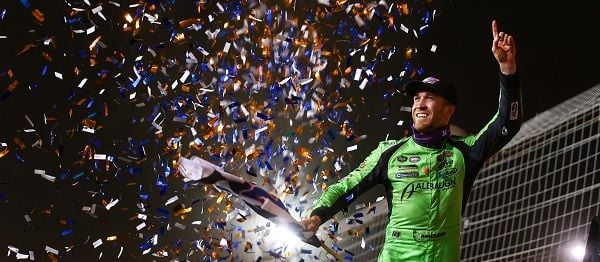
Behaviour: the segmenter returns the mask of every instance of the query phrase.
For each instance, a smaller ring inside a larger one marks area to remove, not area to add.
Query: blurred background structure
[[[592,217],[600,215],[600,84],[546,111],[527,121],[513,140],[497,154],[489,160],[476,181],[465,213],[462,238],[463,260],[468,261],[575,261],[584,258],[580,251],[572,258],[572,251],[585,247]]]

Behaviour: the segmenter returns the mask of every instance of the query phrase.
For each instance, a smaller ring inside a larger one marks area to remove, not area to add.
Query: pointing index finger
[[[497,23],[496,20],[493,20],[492,23],[492,34],[493,38],[496,38],[498,35]]]

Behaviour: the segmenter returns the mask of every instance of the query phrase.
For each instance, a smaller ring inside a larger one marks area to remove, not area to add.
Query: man
[[[486,159],[506,145],[519,130],[522,119],[519,82],[516,75],[515,44],[512,36],[498,31],[496,21],[492,21],[493,40],[492,51],[500,67],[500,93],[499,110],[490,122],[477,134],[464,137],[450,137],[449,121],[455,110],[457,95],[450,83],[431,77],[425,79],[421,82],[410,82],[405,87],[406,93],[413,96],[412,114],[413,124],[411,137],[396,141],[383,141],[366,159],[362,164],[343,179],[328,188],[316,203],[309,219],[301,221],[307,230],[316,231],[321,223],[329,219],[339,211],[347,206],[359,195],[368,190],[376,184],[383,184],[386,192],[389,212],[389,220],[386,230],[385,242],[378,259],[380,261],[460,261],[460,229],[462,212],[476,176]]]

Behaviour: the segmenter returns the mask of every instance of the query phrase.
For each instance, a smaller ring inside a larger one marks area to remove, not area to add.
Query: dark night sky
[[[440,16],[437,25],[432,31],[432,38],[438,40],[439,49],[427,64],[429,70],[451,80],[459,94],[459,104],[454,122],[471,132],[476,132],[495,111],[498,92],[496,88],[497,76],[497,65],[491,53],[491,20],[496,19],[499,23],[499,29],[513,35],[516,41],[518,69],[523,89],[524,110],[525,118],[528,119],[593,86],[600,83],[600,76],[598,62],[600,58],[600,30],[597,13],[600,8],[600,4],[596,1],[551,2],[538,0],[530,1],[508,0],[510,1],[454,1],[446,13]]]
[[[507,1],[451,1],[436,19],[427,38],[439,47],[435,53],[422,49],[422,62],[428,74],[434,74],[451,81],[459,92],[458,110],[453,122],[471,132],[477,132],[496,111],[498,92],[498,67],[491,53],[491,20],[498,20],[500,30],[512,34],[516,39],[518,68],[523,89],[524,111],[526,120],[595,85],[600,83],[600,24],[599,20],[600,2],[591,0],[555,2],[538,0],[526,1],[511,0]],[[81,198],[89,195],[84,186],[73,190],[69,184],[49,187],[48,182],[30,174],[34,168],[49,168],[57,163],[43,160],[53,152],[23,152],[23,157],[36,160],[35,166],[18,162],[12,154],[0,160],[0,202],[0,232],[10,229],[12,234],[0,233],[0,249],[4,249],[7,245],[14,244],[26,249],[35,242],[38,256],[43,257],[37,248],[45,243],[62,243],[57,227],[48,228],[42,223],[57,224],[57,219],[65,220],[73,213],[82,213],[76,209],[91,202]],[[40,126],[40,115],[47,111],[59,111],[70,91],[60,81],[48,76],[39,91],[29,92],[23,84],[8,98],[0,101],[0,142],[12,144],[18,130],[29,127],[23,115],[35,116],[40,133],[47,133],[49,127]],[[14,53],[33,39],[38,39],[45,32],[37,32],[19,39],[18,32],[33,27],[30,16],[17,0],[3,0],[0,4],[0,11],[5,8],[10,11],[4,23],[0,23],[0,35],[9,34],[10,40],[0,39],[0,55],[10,58],[0,62],[0,73],[14,67],[18,74],[30,74],[33,81],[41,81],[39,52],[18,57]],[[369,138],[356,153],[355,165],[387,134],[398,137],[394,128],[395,122],[377,126],[378,119],[365,122],[356,127],[357,134],[368,134]],[[127,133],[140,133],[148,130],[134,126],[128,127],[130,119],[123,116],[114,118],[99,137],[108,141],[122,141],[127,139]],[[54,206],[56,217],[46,220],[37,218],[38,228],[32,228],[24,224],[23,215],[28,212],[33,215],[60,201],[77,203],[70,206]],[[51,19],[63,15],[63,2],[58,0],[55,8],[47,8],[48,27],[56,26],[57,40],[68,39],[68,33],[60,19]],[[101,217],[98,223],[118,231],[130,230],[133,226],[116,223],[129,219],[126,212],[110,217]],[[78,147],[66,145],[64,155],[76,156],[87,138],[77,134],[72,140],[64,139]],[[124,192],[123,198],[135,198],[136,191],[126,184],[120,184],[108,189],[109,193]],[[85,224],[78,227],[78,241],[86,241],[85,236],[98,224]],[[133,117],[142,118],[146,113],[126,104],[122,108]],[[69,53],[77,53],[75,45],[87,43],[75,41],[69,44],[61,43],[61,48],[74,48]],[[0,94],[4,92],[10,81],[4,76],[0,81]],[[16,235],[22,232],[27,233],[27,237],[38,236],[33,239],[21,239]],[[60,123],[59,128],[76,125],[67,121]],[[14,18],[13,14],[22,14],[24,19]],[[66,80],[75,81],[69,77],[64,69]],[[393,111],[399,109],[392,104]],[[68,58],[54,57],[59,60]],[[373,111],[382,111],[376,107]]]

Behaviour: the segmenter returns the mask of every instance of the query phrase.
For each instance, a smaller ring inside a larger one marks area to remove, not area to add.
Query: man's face
[[[455,110],[455,106],[451,104],[443,97],[427,91],[417,91],[413,97],[412,116],[415,129],[420,132],[429,132],[448,125],[450,118]]]

